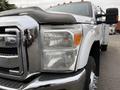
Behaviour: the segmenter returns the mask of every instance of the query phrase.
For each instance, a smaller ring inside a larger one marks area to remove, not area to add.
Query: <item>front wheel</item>
[[[85,82],[86,86],[85,84],[85,90],[96,90],[97,86],[97,82],[98,78],[96,75],[95,70],[96,70],[96,66],[94,58],[90,56],[88,62],[87,66],[86,67],[86,84]]]

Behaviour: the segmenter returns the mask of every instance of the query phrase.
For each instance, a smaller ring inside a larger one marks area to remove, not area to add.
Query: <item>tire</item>
[[[108,51],[107,50],[108,45],[101,45],[101,51],[106,52],[104,51]]]
[[[98,77],[97,77],[95,72],[96,68],[95,60],[91,55],[88,60],[88,64],[86,66],[86,76],[85,89],[83,90],[96,90],[97,86],[96,87]]]

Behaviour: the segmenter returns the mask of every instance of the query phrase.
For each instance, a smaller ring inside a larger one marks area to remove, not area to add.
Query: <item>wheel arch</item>
[[[100,41],[95,41],[92,46],[90,52],[89,56],[92,56],[94,58],[96,66],[96,72],[95,72],[97,76],[99,76],[100,66]]]

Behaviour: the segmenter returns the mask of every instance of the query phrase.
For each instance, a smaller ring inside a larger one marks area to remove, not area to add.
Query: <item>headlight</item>
[[[52,72],[56,71],[56,72],[60,71],[64,72],[62,71],[73,71],[75,68],[76,61],[78,53],[79,48],[81,41],[82,37],[82,33],[79,31],[74,31],[74,32],[66,30],[65,31],[59,30],[60,31],[56,30],[57,31],[53,30],[47,30],[49,31],[44,31],[43,46],[44,46],[43,55],[43,59],[45,60],[42,60],[42,69],[46,71],[54,71]]]

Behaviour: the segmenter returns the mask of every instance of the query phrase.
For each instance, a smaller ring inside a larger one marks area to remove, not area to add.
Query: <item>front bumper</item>
[[[65,74],[41,74],[40,76],[33,80],[29,82],[23,82],[25,83],[19,82],[12,81],[8,80],[8,82],[6,79],[6,82],[1,83],[2,81],[0,80],[0,90],[83,90],[85,83],[85,79],[86,73],[85,69],[81,70],[76,72],[77,73]]]

